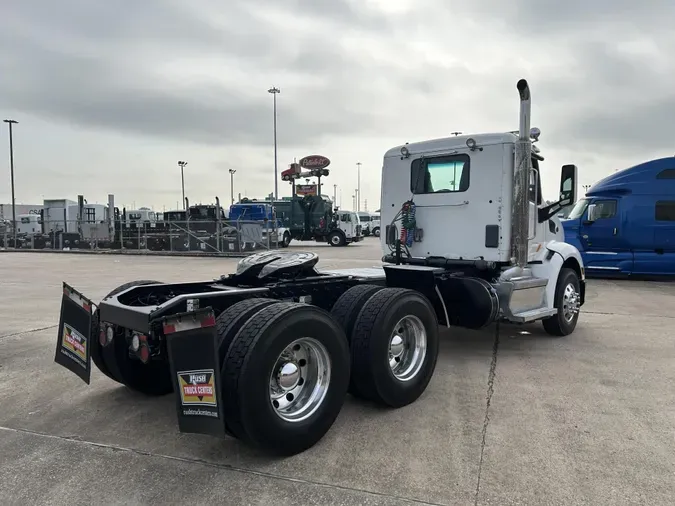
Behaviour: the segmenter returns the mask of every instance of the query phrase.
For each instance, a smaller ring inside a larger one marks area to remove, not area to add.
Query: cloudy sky
[[[0,115],[20,121],[14,130],[17,203],[39,203],[44,198],[73,198],[83,193],[89,202],[105,202],[107,193],[115,193],[117,205],[175,208],[181,196],[178,159],[186,159],[186,193],[192,202],[227,201],[230,191],[228,168],[235,168],[235,192],[254,197],[274,191],[272,97],[266,90],[273,85],[282,89],[278,97],[279,171],[295,158],[322,153],[333,161],[324,192],[331,194],[336,183],[343,207],[350,207],[357,182],[356,162],[362,162],[361,193],[371,211],[379,205],[382,154],[398,144],[445,136],[452,132],[506,131],[518,128],[517,79],[528,78],[533,94],[533,125],[543,130],[540,146],[547,158],[543,169],[545,197],[555,197],[560,164],[573,163],[579,165],[581,184],[588,184],[613,171],[647,159],[675,154],[675,3],[671,0],[510,0],[282,0],[2,0],[0,10]],[[0,136],[0,203],[10,202],[8,148],[6,124]],[[289,185],[279,182],[280,195],[290,195]]]

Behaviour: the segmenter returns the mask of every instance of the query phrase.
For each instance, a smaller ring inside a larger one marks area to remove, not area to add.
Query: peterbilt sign
[[[312,155],[304,157],[298,163],[302,168],[309,169],[322,169],[330,165],[330,160],[324,156],[318,155]]]

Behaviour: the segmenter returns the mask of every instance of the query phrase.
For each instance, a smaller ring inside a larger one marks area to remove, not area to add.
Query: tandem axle
[[[256,254],[241,260],[236,273],[208,282],[168,284],[145,280],[124,284],[96,305],[65,283],[55,360],[89,383],[92,363],[110,379],[150,396],[174,393],[180,431],[233,436],[274,453],[293,454],[309,448],[326,434],[340,410],[346,393],[395,408],[414,402],[425,390],[433,374],[438,355],[438,324],[481,328],[507,315],[500,304],[499,290],[483,278],[469,275],[468,265],[447,268],[407,265],[386,265],[382,268],[327,271],[316,271],[317,255],[282,251]]]

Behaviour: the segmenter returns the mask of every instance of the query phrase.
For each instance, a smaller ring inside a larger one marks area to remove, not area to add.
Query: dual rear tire
[[[435,312],[430,302],[417,291],[399,288],[384,288],[372,285],[358,285],[346,291],[336,302],[332,309],[332,314],[345,331],[350,345],[351,373],[349,391],[353,396],[394,408],[402,407],[416,401],[426,389],[435,370],[439,350],[438,324]]]
[[[271,453],[282,455],[298,454],[316,444],[331,428],[341,409],[348,391],[357,397],[395,408],[412,403],[424,392],[434,372],[438,353],[438,333],[436,316],[428,300],[413,290],[360,285],[348,290],[336,301],[330,313],[312,305],[263,299],[239,301],[217,317],[223,410],[227,433]]]

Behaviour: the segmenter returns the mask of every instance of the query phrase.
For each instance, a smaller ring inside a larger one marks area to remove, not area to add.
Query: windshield
[[[579,219],[584,213],[589,203],[589,199],[582,199],[577,201],[573,208],[569,214],[567,219]]]
[[[352,223],[353,222],[359,225],[360,221],[358,214],[354,213],[351,214],[352,219]]]

